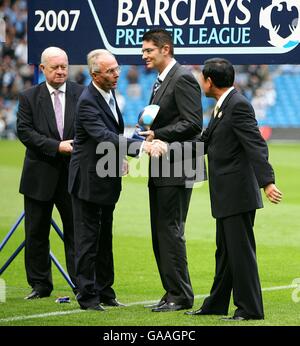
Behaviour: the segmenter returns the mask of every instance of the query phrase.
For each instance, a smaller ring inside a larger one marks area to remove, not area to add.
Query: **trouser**
[[[246,318],[253,318],[262,319],[264,315],[261,289],[256,258],[256,247],[253,229],[255,217],[255,211],[252,211],[216,220],[216,239],[217,247],[215,256],[216,262],[215,277],[209,297],[205,299],[201,309],[208,313],[223,314],[227,314],[230,300],[232,290],[234,303],[237,308],[234,315]]]
[[[53,289],[51,270],[50,247],[49,237],[53,207],[56,206],[59,212],[63,224],[64,244],[66,263],[68,274],[75,285],[74,241],[74,233],[73,220],[72,205],[70,196],[65,188],[59,187],[54,197],[51,201],[40,201],[24,196],[25,222],[25,265],[28,283],[37,291],[43,295],[49,295]]]
[[[72,200],[74,212],[75,242],[75,256],[76,282],[80,293],[77,297],[78,303],[84,308],[90,307],[99,304],[102,299],[104,300],[117,297],[112,287],[114,280],[114,269],[112,243],[113,212],[116,205],[100,205],[82,200],[72,195]]]
[[[188,268],[184,233],[186,220],[192,189],[185,188],[185,186],[169,186],[157,187],[150,184],[149,189],[152,241],[154,253],[162,284],[166,292],[164,298],[171,302],[189,307],[193,305],[194,295],[192,289]]]

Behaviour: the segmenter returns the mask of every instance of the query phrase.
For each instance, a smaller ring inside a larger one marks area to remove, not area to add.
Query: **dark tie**
[[[58,131],[61,139],[63,139],[63,111],[61,102],[59,96],[60,90],[56,90],[52,93],[54,93],[54,108],[56,120],[57,126]]]
[[[153,87],[153,97],[154,97],[161,85],[162,81],[158,78],[157,78],[155,83]]]

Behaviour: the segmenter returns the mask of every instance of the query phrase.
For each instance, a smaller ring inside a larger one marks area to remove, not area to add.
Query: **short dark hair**
[[[213,59],[209,59],[204,62],[204,66],[202,70],[202,74],[203,74],[205,80],[209,77],[210,77],[215,86],[219,88],[228,87],[234,86],[233,85],[235,76],[235,72],[233,66],[230,61],[220,58],[211,58]]]
[[[174,54],[174,51],[173,40],[171,35],[169,31],[168,31],[164,29],[159,28],[155,29],[152,29],[144,33],[143,37],[142,38],[143,41],[153,41],[153,42],[157,47],[161,48],[165,45],[168,45],[170,48],[170,54],[173,58]]]

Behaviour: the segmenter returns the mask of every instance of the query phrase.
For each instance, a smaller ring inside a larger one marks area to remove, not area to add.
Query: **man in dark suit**
[[[74,115],[76,102],[84,87],[75,83],[67,81],[68,73],[68,58],[64,51],[56,47],[48,47],[42,54],[40,67],[45,76],[46,81],[23,92],[19,97],[19,107],[17,117],[17,130],[19,138],[27,148],[20,185],[20,193],[24,194],[25,216],[25,263],[27,279],[33,290],[26,298],[30,299],[48,297],[53,289],[51,270],[51,262],[49,254],[49,236],[52,211],[55,204],[62,219],[67,270],[73,283],[75,283],[74,248],[74,241],[73,220],[71,199],[67,190],[69,160],[71,152],[74,133]]]
[[[111,306],[124,306],[116,298],[115,292],[112,286],[114,282],[114,270],[112,244],[113,213],[121,191],[121,182],[123,158],[127,154],[134,156],[138,155],[141,150],[142,143],[138,140],[128,139],[123,136],[124,126],[123,120],[115,98],[114,90],[117,85],[120,69],[114,56],[109,51],[99,49],[89,52],[88,57],[88,66],[92,81],[82,94],[78,101],[76,113],[74,150],[71,158],[69,180],[69,191],[72,195],[74,214],[76,263],[76,280],[79,290],[77,301],[82,309],[101,311],[105,310],[100,304]],[[152,146],[150,143],[143,143],[143,150],[149,153]],[[163,153],[159,148],[156,154]]]
[[[165,293],[158,303],[151,306],[153,312],[163,312],[187,309],[193,305],[194,297],[188,270],[184,230],[193,186],[183,170],[181,175],[177,174],[175,161],[170,157],[169,163],[170,167],[170,175],[165,177],[161,169],[157,177],[153,176],[150,169],[148,185],[149,191],[152,240],[153,248],[160,276]],[[147,141],[158,139],[167,142],[182,142],[195,139],[201,134],[202,126],[202,119],[201,92],[199,84],[191,73],[174,59],[173,45],[172,38],[168,31],[161,29],[154,29],[145,33],[143,37],[142,53],[148,69],[156,69],[159,74],[151,98],[151,103],[159,105],[160,109],[149,131],[141,132],[147,137]]]
[[[280,202],[282,195],[275,185],[275,178],[273,170],[268,161],[268,148],[259,131],[253,108],[247,99],[243,96],[233,87],[234,79],[234,69],[230,62],[224,59],[215,58],[206,61],[203,68],[201,84],[206,96],[215,98],[217,102],[208,127],[202,136],[207,151],[209,170],[209,183],[212,213],[216,221],[216,267],[214,280],[210,294],[204,301],[202,307],[198,310],[185,313],[192,315],[227,315],[231,294],[233,290],[233,301],[237,308],[233,317],[226,320],[238,321],[246,319],[264,319],[264,314],[261,289],[256,258],[256,247],[253,229],[256,209],[263,208],[260,188],[264,188],[266,195],[271,202],[276,203]]]

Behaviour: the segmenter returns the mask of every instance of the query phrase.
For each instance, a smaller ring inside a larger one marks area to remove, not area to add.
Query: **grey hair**
[[[48,58],[51,57],[60,56],[65,55],[68,61],[68,57],[65,51],[62,49],[58,47],[48,47],[42,52],[41,57],[41,64],[46,65]]]
[[[97,49],[88,53],[87,58],[87,62],[89,70],[90,75],[91,74],[94,72],[100,72],[99,70],[99,66],[98,62],[101,57],[109,55],[110,56],[114,57],[114,55],[110,52],[108,50],[102,49]]]

